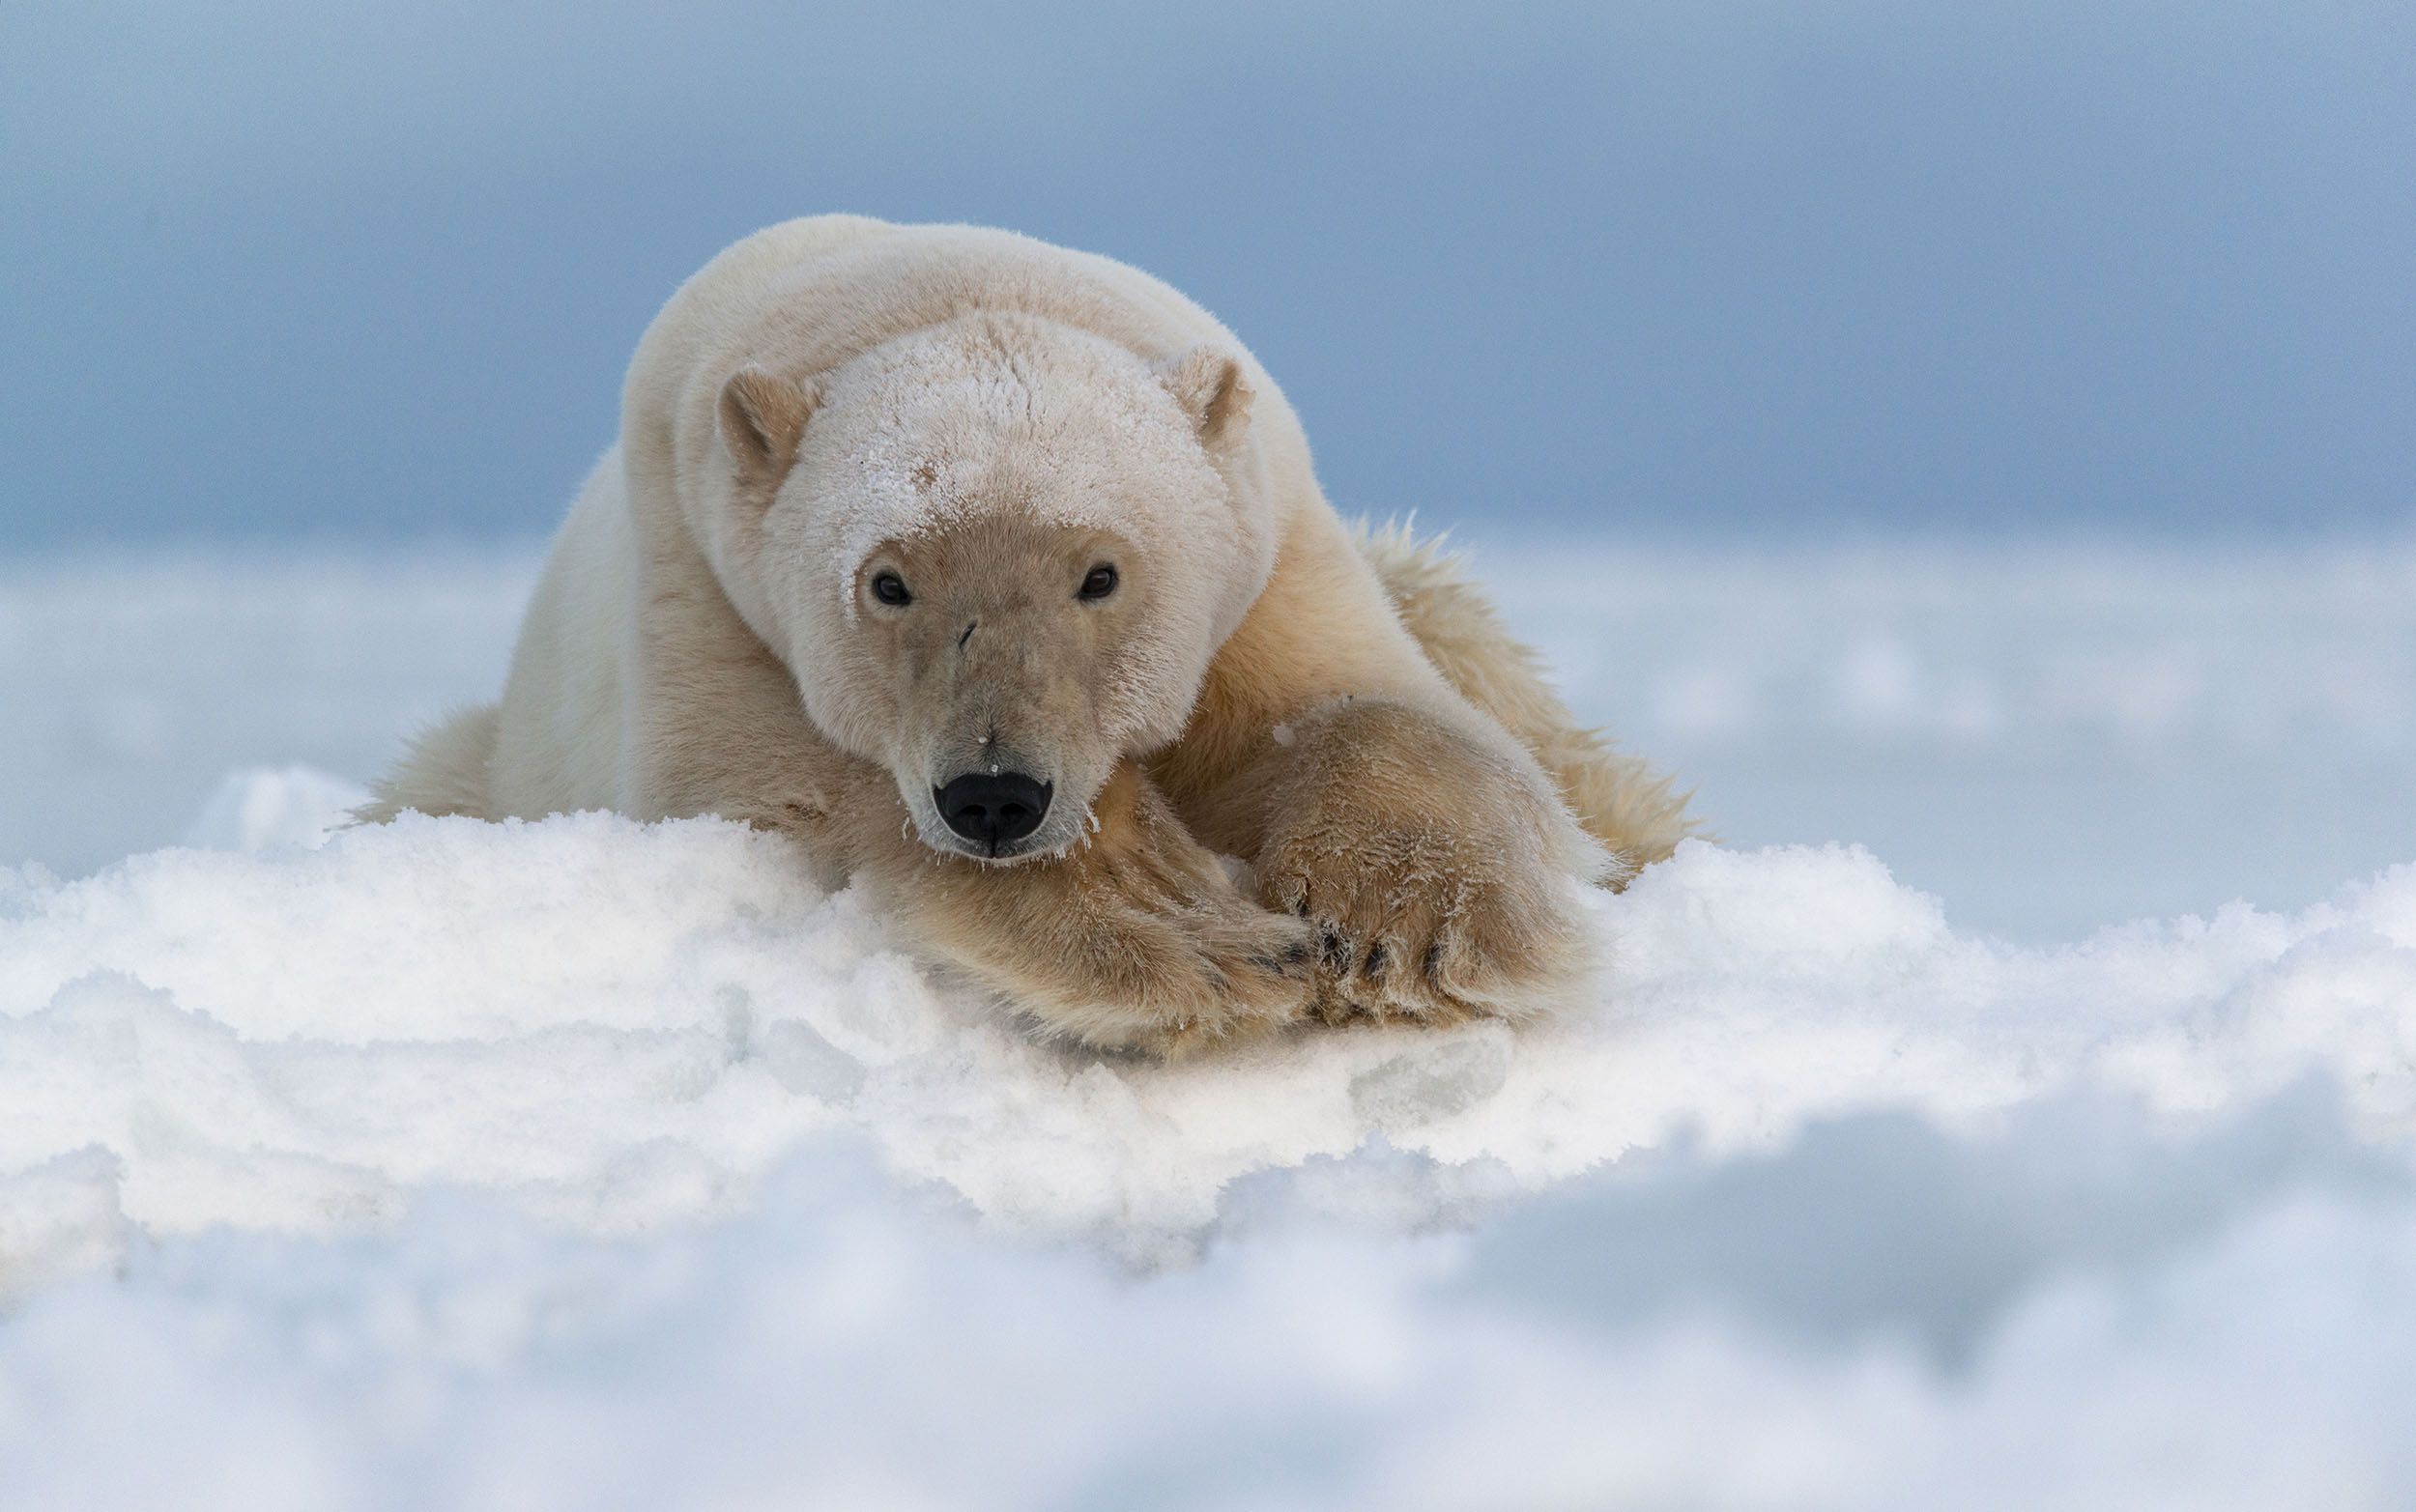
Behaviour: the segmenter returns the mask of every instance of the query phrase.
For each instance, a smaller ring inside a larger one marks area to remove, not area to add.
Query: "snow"
[[[0,1507],[2403,1507],[2416,1490],[2416,865],[2377,796],[2373,862],[2318,896],[2030,938],[1973,924],[1859,845],[1694,845],[1591,910],[1610,960],[1593,1009],[1528,1029],[1319,1033],[1176,1068],[1035,1045],[979,990],[921,963],[860,894],[816,890],[779,841],[708,819],[652,826],[596,813],[504,826],[414,817],[381,830],[334,828],[363,770],[285,763],[197,782],[147,848],[80,874],[0,867]],[[2083,813],[2113,813],[2169,769],[2182,792],[2295,749],[2344,803],[2369,760],[2406,764],[2410,642],[2362,643],[2402,613],[2338,561],[2269,639],[2353,661],[2363,704],[2246,647],[2265,643],[2187,588],[2143,570],[2170,664],[2199,670],[2126,703],[2071,670],[2133,654],[2065,568],[1960,565],[1969,613],[2000,628],[2018,601],[2063,606],[2018,646],[1959,630],[1954,606],[1839,559],[1823,588],[1897,638],[1832,616],[1818,635],[1617,660],[1564,642],[1575,685],[1616,703],[1695,654],[1729,691],[1693,703],[1824,760],[1858,753],[1951,775],[2036,756],[2060,771],[2106,766]],[[212,632],[235,636],[275,666],[306,619],[330,667],[364,625],[474,671],[467,604],[510,574],[402,565],[408,613],[352,581],[303,600],[264,568],[231,581],[248,613],[160,612],[198,679]],[[303,758],[456,691],[435,673],[368,683],[265,722]],[[130,667],[135,611],[101,569],[48,579],[12,607],[55,648],[72,623]],[[201,721],[209,687],[157,682],[154,762],[247,739]],[[59,673],[11,739],[35,754],[101,694]],[[1583,622],[1643,628],[1651,604],[1578,613],[1548,580],[1524,612],[1546,642]],[[2069,711],[2054,729],[1978,735],[1980,708]],[[2261,875],[2242,845],[2239,872],[2200,876],[2197,851],[2148,858],[2197,887]],[[157,600],[207,606],[210,588],[158,576]],[[240,720],[283,706],[257,689],[226,700]]]

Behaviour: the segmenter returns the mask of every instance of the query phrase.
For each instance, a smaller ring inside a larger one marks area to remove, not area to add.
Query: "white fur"
[[[1204,662],[1247,613],[1271,569],[1284,520],[1315,498],[1304,441],[1280,393],[1227,330],[1169,288],[1125,266],[991,229],[890,226],[858,217],[823,215],[777,225],[736,243],[684,284],[647,332],[624,387],[622,438],[594,470],[558,536],[523,629],[485,773],[490,818],[602,807],[652,817],[686,811],[702,796],[661,773],[662,745],[733,740],[752,748],[751,770],[773,769],[805,733],[799,699],[821,735],[885,765],[891,715],[847,664],[853,573],[874,545],[956,521],[1004,497],[982,487],[1001,429],[1015,422],[1044,433],[1057,467],[1044,489],[1018,501],[1047,522],[1111,527],[1142,535],[1197,596],[1172,605],[1132,682],[1131,739],[1161,743],[1178,731],[1198,685],[1155,686],[1154,671]],[[768,516],[733,500],[714,407],[725,380],[749,363],[824,382],[795,467]],[[1257,396],[1248,440],[1228,457],[1206,453],[1159,371],[1204,342],[1240,357]],[[774,646],[794,680],[766,676],[754,649]],[[717,696],[703,704],[679,692],[707,669]]]
[[[500,706],[470,712],[423,738],[362,814],[382,819],[407,807],[501,818],[603,807],[648,818],[710,812],[796,833],[826,875],[863,872],[938,947],[1015,993],[1058,1031],[1095,1041],[1170,1047],[1320,1013],[1371,1013],[1438,1021],[1565,999],[1589,967],[1566,890],[1662,857],[1691,826],[1665,785],[1579,727],[1452,563],[1399,536],[1354,536],[1320,495],[1299,423],[1272,380],[1215,319],[1162,283],[1118,263],[991,230],[827,216],[788,222],[740,241],[686,282],[645,333],[624,384],[621,430],[561,526],[531,606]],[[935,802],[949,778],[1009,762],[1054,789],[1040,827],[1010,851],[950,831]],[[1076,591],[1093,560],[1117,565],[1121,586],[1102,599]],[[908,574],[928,589],[904,604],[874,597],[875,582]],[[1249,861],[1257,897],[1239,892],[1216,854]]]

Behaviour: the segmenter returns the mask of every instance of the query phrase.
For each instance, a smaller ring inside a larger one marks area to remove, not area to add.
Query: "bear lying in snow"
[[[792,834],[826,880],[858,877],[931,949],[997,986],[1051,1034],[1164,1052],[1313,1016],[1441,1021],[1541,1010],[1581,987],[1591,965],[1574,889],[1622,883],[1687,833],[1682,798],[1574,722],[1455,564],[1399,532],[1353,532],[1320,495],[1299,422],[1275,385],[1230,332],[1176,292],[1127,266],[996,231],[822,216],[769,227],[726,250],[677,291],[641,342],[625,384],[621,439],[594,470],[552,547],[500,703],[460,714],[418,739],[361,815],[379,821],[406,810],[498,818],[603,807],[648,818],[713,813]]]

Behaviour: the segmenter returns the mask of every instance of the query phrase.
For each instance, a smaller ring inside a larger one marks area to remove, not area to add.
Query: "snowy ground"
[[[512,828],[420,820],[308,845],[401,727],[495,681],[527,559],[20,566],[0,575],[0,851],[49,863],[0,871],[0,1506],[480,1507],[2406,1507],[2416,1494],[2416,553],[1942,554],[1899,550],[1805,557],[1568,553],[1496,584],[1587,710],[1689,774],[1733,847],[1695,846],[1596,910],[1616,959],[1596,1013],[1530,1031],[1330,1035],[1177,1070],[1034,1047],[965,985],[915,966],[853,894],[816,894],[774,841],[706,821],[648,829],[596,814]]]

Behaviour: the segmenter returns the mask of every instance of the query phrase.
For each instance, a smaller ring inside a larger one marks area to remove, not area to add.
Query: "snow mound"
[[[1441,1509],[1573,1505],[1851,1509],[2397,1509],[2416,1480],[2405,1388],[2416,1360],[2416,1203],[2406,1168],[2357,1145],[2313,1098],[2297,1097],[2169,1142],[2118,1106],[2050,1100],[1991,1135],[1947,1135],[1902,1116],[1822,1123],[1783,1153],[1595,1177],[1560,1189],[1476,1235],[1387,1240],[1383,1226],[1419,1203],[1421,1160],[1373,1151],[1302,1169],[1401,1198],[1394,1211],[1263,1223],[1189,1270],[1138,1285],[1068,1249],[996,1243],[840,1152],[786,1163],[743,1220],[620,1242],[552,1233],[491,1199],[435,1196],[387,1237],[316,1243],[225,1232],[135,1253],[123,1279],[52,1286],[0,1329],[0,1504],[48,1508],[244,1507],[248,1512],[413,1508],[1051,1507]]]
[[[914,962],[859,893],[820,894],[780,840],[709,819],[649,826],[593,813],[525,825],[425,819],[342,833],[317,850],[152,852],[75,883],[25,873],[0,891],[0,1171],[25,1170],[91,1147],[112,1154],[126,1222],[153,1236],[232,1227],[321,1234],[389,1220],[431,1184],[485,1190],[548,1222],[617,1234],[739,1211],[765,1171],[802,1142],[844,1131],[868,1140],[894,1175],[953,1187],[999,1233],[1090,1241],[1145,1266],[1184,1259],[1213,1228],[1235,1177],[1352,1151],[1373,1135],[1435,1160],[1472,1193],[1511,1194],[1683,1138],[1715,1153],[1775,1145],[1820,1116],[1892,1108],[1957,1125],[2077,1087],[2123,1090],[2168,1115],[2231,1110],[2315,1073],[2344,1087],[2353,1118],[2378,1133],[2416,1128],[2416,868],[2402,868],[2295,917],[2230,908],[2212,920],[2121,927],[2075,948],[2031,952],[1956,934],[1934,899],[1896,886],[1875,858],[1851,847],[1735,853],[1697,843],[1594,908],[1613,959],[1597,1012],[1533,1028],[1312,1034],[1172,1068],[1035,1044],[1002,1005]]]
[[[162,1506],[194,1485],[245,1508],[887,1506],[2395,1506],[2416,1486],[2404,1390],[2416,1368],[2416,867],[2399,867],[2309,910],[2124,925],[2064,949],[2024,949],[1970,934],[1857,847],[1730,851],[1697,843],[1592,908],[1611,958],[1595,1011],[1534,1027],[1309,1034],[1175,1068],[1038,1045],[978,989],[918,963],[860,893],[817,891],[782,841],[713,820],[646,825],[595,813],[506,826],[423,818],[321,835],[349,793],[304,772],[234,781],[194,834],[227,848],[158,850],[72,882],[29,867],[0,877],[0,1506]]]

